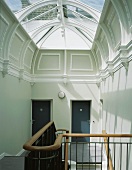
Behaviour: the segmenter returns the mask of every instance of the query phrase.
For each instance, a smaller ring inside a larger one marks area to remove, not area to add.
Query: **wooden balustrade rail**
[[[85,134],[73,133],[59,134],[56,139],[54,144],[49,146],[33,146],[32,144],[44,133],[47,129],[48,128],[53,124],[53,122],[49,122],[49,123],[37,132],[29,141],[25,143],[23,147],[25,150],[34,151],[45,151],[43,150],[47,151],[46,150],[50,151],[51,150],[55,150],[61,147],[62,138],[65,137],[127,137],[125,138],[130,137],[131,139],[132,135],[132,134]],[[59,130],[68,132],[68,130],[63,129],[59,129]]]
[[[132,138],[132,134],[86,134],[72,133],[66,133],[68,134],[63,134],[63,137],[81,137],[79,138],[84,137],[108,137],[121,138],[119,137],[128,138]]]
[[[108,167],[109,165],[109,170],[113,170],[113,167],[111,155],[109,152],[108,138],[106,137],[104,137],[104,144],[106,152],[107,158],[109,162]],[[106,131],[104,130],[101,131],[103,132],[101,133],[106,134]]]
[[[127,138],[131,138],[132,136],[132,134],[107,134],[105,133],[107,132],[103,131],[102,130],[103,134],[85,134],[71,133],[63,134],[63,137],[68,137],[66,138],[71,137],[81,137],[79,138],[84,137],[102,137],[104,138],[104,142],[106,143],[104,143],[106,151],[107,158],[110,160],[108,160],[109,162],[109,170],[113,170],[113,168],[111,156],[109,152],[108,151],[108,143],[107,139],[108,137],[112,137],[117,138],[115,137],[120,138],[120,137]],[[65,159],[65,170],[67,170],[67,164],[66,164],[68,161],[68,155]],[[66,151],[68,154],[68,148],[65,149],[67,149]]]
[[[63,135],[63,134],[58,135],[53,145],[47,146],[33,146],[33,145],[42,134],[55,122],[50,122],[47,124],[41,129],[27,142],[23,145],[23,147],[25,150],[32,151],[50,151],[59,149],[61,146]]]
[[[112,162],[110,154],[108,151],[108,143],[107,139],[111,137],[114,138],[132,138],[132,134],[106,134],[106,133],[103,129],[102,134],[85,134],[73,133],[69,133],[69,131],[65,129],[59,129],[54,131],[56,132],[60,131],[63,132],[67,132],[65,133],[58,134],[55,140],[54,144],[47,146],[34,146],[35,142],[42,136],[43,136],[44,132],[48,129],[53,125],[54,125],[54,122],[50,122],[41,129],[27,142],[23,145],[23,147],[25,150],[32,151],[51,151],[56,150],[60,148],[62,143],[62,138],[65,137],[66,137],[65,150],[65,170],[69,169],[68,168],[68,147],[69,137],[76,137],[80,138],[85,137],[103,137],[104,139],[104,143],[106,151],[106,154],[109,159],[109,170],[113,170]]]

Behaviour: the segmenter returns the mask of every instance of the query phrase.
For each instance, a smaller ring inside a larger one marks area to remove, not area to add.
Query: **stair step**
[[[24,164],[25,160],[24,159],[26,158],[22,157],[19,156],[20,157],[16,156],[6,156],[0,160],[0,170],[24,170]]]

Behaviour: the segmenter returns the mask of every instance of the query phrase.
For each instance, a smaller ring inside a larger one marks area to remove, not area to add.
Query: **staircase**
[[[3,157],[0,161],[0,170],[24,170],[24,168],[25,162],[24,164],[25,160],[25,157],[17,156],[7,156]]]

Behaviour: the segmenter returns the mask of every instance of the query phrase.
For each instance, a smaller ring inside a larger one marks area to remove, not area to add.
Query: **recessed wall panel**
[[[24,60],[24,64],[26,68],[31,69],[31,65],[32,59],[34,52],[30,47],[28,47],[26,52]]]
[[[93,67],[92,63],[91,56],[87,54],[71,54],[71,65],[70,70],[73,71],[93,71]]]
[[[3,44],[5,35],[6,35],[7,30],[8,26],[8,23],[2,15],[0,15],[0,27],[1,25],[0,30],[0,57],[2,57],[1,54]]]
[[[19,61],[20,56],[20,52],[21,52],[24,41],[18,34],[15,34],[12,42],[10,48],[10,55],[11,61],[14,65],[15,64],[17,63],[14,61]]]
[[[113,21],[112,19],[111,27],[114,35],[115,41],[116,46],[119,42],[120,44],[121,38],[121,33],[120,24],[118,19],[117,16],[114,16]]]
[[[60,54],[56,54],[49,53],[45,54],[41,54],[38,64],[37,70],[48,70],[46,71],[55,70],[60,70]]]

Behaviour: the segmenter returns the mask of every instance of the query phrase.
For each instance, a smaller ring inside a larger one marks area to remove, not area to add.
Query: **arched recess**
[[[129,6],[129,1],[132,1],[130,0],[122,0],[122,5],[125,11],[125,15],[126,14],[129,27],[131,26],[132,22],[131,15],[132,17],[131,12],[132,11],[130,11],[132,7],[132,5]]]
[[[112,42],[111,37],[106,25],[103,23],[99,24],[99,25],[104,34],[106,38],[109,51],[108,61],[109,60],[112,58],[114,57],[112,57],[113,55],[113,47],[114,49]]]
[[[129,14],[128,13],[128,17],[130,21],[130,30],[132,33],[132,16],[131,18],[132,14],[132,1],[130,0],[125,1],[127,0],[123,0],[123,3],[127,4],[126,5],[127,10]]]
[[[115,9],[118,16],[121,28],[121,43],[122,45],[126,45],[128,43],[129,37],[128,39],[129,31],[129,25],[126,12],[124,12],[123,8],[121,4],[122,4],[122,1],[116,0],[118,1],[112,0],[111,1]]]
[[[32,40],[28,40],[24,43],[24,47],[23,45],[20,56],[20,69],[24,69],[24,59],[26,51],[28,47]]]
[[[32,60],[31,69],[31,73],[34,74],[34,70],[36,61],[39,51],[39,49],[37,48],[34,53],[33,59]]]
[[[98,74],[99,70],[99,64],[100,66],[99,61],[99,57],[98,59],[93,49],[91,49],[91,55],[94,59],[97,72]]]
[[[106,66],[106,63],[103,57],[103,53],[104,54],[101,48],[99,41],[97,40],[98,41],[94,41],[94,45],[92,50],[94,55],[96,56],[98,62],[99,68],[99,70],[102,69]],[[98,53],[99,53],[99,54],[98,55]]]
[[[57,5],[57,1],[56,0],[52,1],[54,0],[44,0],[46,1],[41,1],[33,4],[22,10],[15,13],[17,17],[20,22],[27,16],[32,12],[37,9],[43,6],[50,5]],[[83,10],[88,13],[98,22],[101,14],[100,12],[88,6],[83,4],[78,1],[73,1],[75,2],[68,0],[67,0],[63,2],[63,5],[68,5],[75,6]]]
[[[3,44],[4,44],[3,52],[4,56],[3,54],[5,60],[9,60],[9,53],[10,47],[12,40],[13,37],[19,25],[20,24],[15,22],[10,28],[8,32],[5,37]]]
[[[97,56],[98,50],[98,48],[97,50],[95,46],[95,48],[91,50],[91,52],[94,57],[96,62],[97,69],[98,73],[99,71],[102,67],[102,59],[99,51],[99,54]]]

